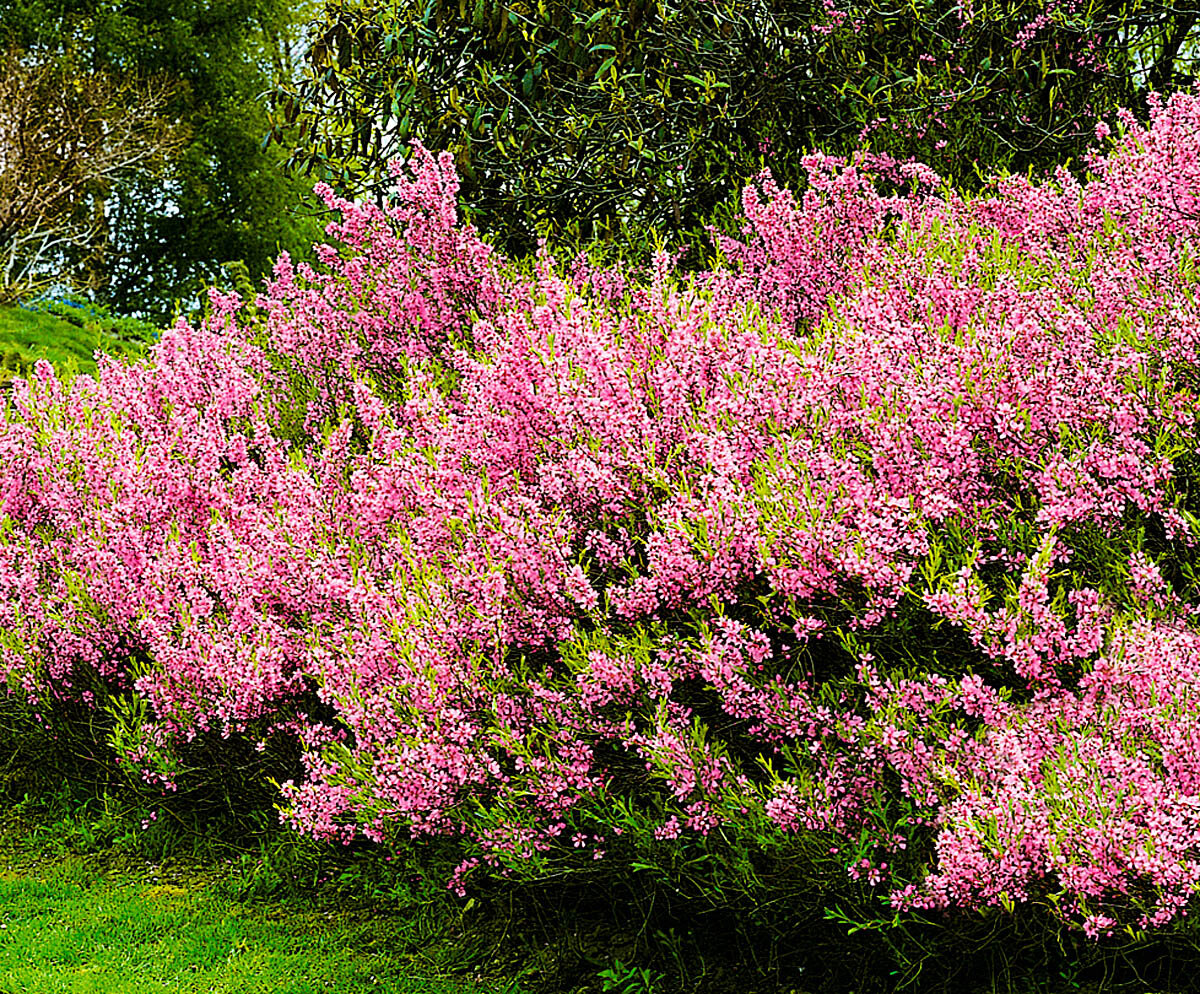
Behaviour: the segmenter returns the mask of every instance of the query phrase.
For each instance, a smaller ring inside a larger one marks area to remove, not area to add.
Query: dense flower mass
[[[828,838],[848,873],[906,909],[1044,903],[1093,934],[1170,922],[1200,885],[1200,646],[1189,552],[1199,535],[1194,486],[1200,333],[1195,256],[1200,220],[1200,97],[1153,101],[1149,128],[1123,117],[1087,181],[1005,179],[976,200],[955,196],[926,168],[865,155],[852,162],[810,156],[808,189],[796,197],[764,179],[745,193],[742,238],[717,237],[725,265],[683,278],[660,256],[643,280],[580,260],[565,273],[546,254],[528,271],[510,265],[456,219],[452,160],[417,147],[387,209],[325,198],[340,214],[318,271],[283,258],[257,302],[217,294],[201,327],[178,323],[139,365],[107,361],[65,389],[45,362],[16,386],[0,432],[0,659],[10,687],[46,711],[70,703],[106,709],[119,759],[170,789],[183,745],[201,736],[295,736],[307,775],[282,787],[287,821],[320,838],[453,836],[464,850],[454,887],[487,868],[515,874],[578,866],[719,829],[742,843]]]

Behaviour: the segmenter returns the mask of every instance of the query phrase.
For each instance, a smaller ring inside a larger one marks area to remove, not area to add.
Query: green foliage
[[[448,868],[414,860],[412,851],[366,851],[319,844],[284,830],[269,811],[254,820],[211,818],[199,825],[189,802],[137,789],[81,751],[84,737],[64,738],[65,723],[41,724],[30,707],[5,694],[0,697],[0,738],[7,758],[0,768],[0,983],[6,991],[86,990],[119,992],[200,991],[388,991],[394,994],[437,994],[525,990],[516,978],[493,979],[489,965],[495,941],[491,925],[464,941],[462,904],[434,879]]]
[[[138,348],[158,339],[161,333],[155,324],[130,316],[114,316],[108,308],[81,298],[63,297],[41,300],[25,305],[25,310],[41,314],[48,314],[69,325],[116,339],[124,344]]]
[[[1036,27],[1044,0],[988,0],[961,22],[960,5],[934,0],[896,7],[876,0],[823,3],[812,0],[638,0],[625,6],[582,0],[500,3],[493,0],[332,0],[315,25],[303,80],[274,94],[274,139],[292,146],[290,161],[350,191],[383,193],[386,160],[402,155],[411,138],[455,153],[470,218],[512,254],[532,250],[538,233],[570,233],[582,240],[668,226],[680,234],[693,231],[765,165],[791,190],[804,185],[803,155],[811,148],[843,155],[864,143],[901,158],[916,155],[959,186],[977,187],[984,172],[1049,168],[1088,149],[1097,116],[1138,102],[1147,88],[1183,85],[1192,62],[1183,45],[1197,18],[1150,0],[1055,11]]]
[[[622,963],[615,959],[612,966],[600,972],[598,976],[602,983],[602,992],[619,992],[619,994],[653,994],[658,976],[645,967],[639,969]]]
[[[296,211],[311,184],[282,175],[277,150],[263,147],[268,125],[260,95],[289,71],[308,4],[271,0],[233,0],[218,5],[181,0],[132,5],[111,0],[21,0],[0,6],[0,38],[10,37],[23,47],[52,51],[83,75],[93,66],[163,80],[173,92],[163,116],[185,126],[190,136],[159,179],[135,178],[119,185],[105,206],[109,227],[106,251],[96,273],[106,301],[117,311],[168,321],[180,307],[188,308],[203,286],[218,280],[222,264],[242,259],[256,281],[267,272],[281,248],[302,254],[320,233],[320,225]]]

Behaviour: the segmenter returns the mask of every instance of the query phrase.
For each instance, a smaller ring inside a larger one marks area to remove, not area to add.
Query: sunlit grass
[[[72,856],[39,866],[0,870],[0,990],[7,994],[78,992],[137,994],[162,991],[297,994],[312,992],[392,992],[396,994],[498,994],[523,990],[516,983],[455,972],[456,938],[440,925],[400,908],[390,912],[295,901],[241,902],[230,898],[220,876],[209,870],[153,867],[97,869],[95,857]]]
[[[33,722],[16,700],[0,693],[0,916],[0,994],[146,994],[169,991],[190,994],[303,994],[334,991],[349,994],[528,994],[527,973],[507,955],[502,932],[480,925],[480,912],[448,892],[441,881],[428,883],[389,858],[354,857],[286,831],[269,819],[259,824],[188,820],[135,791],[115,795],[107,772],[69,750]]]
[[[13,307],[0,308],[0,385],[6,385],[15,376],[25,375],[38,358],[48,359],[65,380],[78,373],[91,374],[97,369],[93,354],[98,350],[110,355],[134,359],[144,354],[148,343],[115,334],[111,323],[88,320],[82,316],[77,323],[64,320],[52,314]]]

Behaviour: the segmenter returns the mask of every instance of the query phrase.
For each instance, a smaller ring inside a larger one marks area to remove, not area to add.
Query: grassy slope
[[[110,355],[136,357],[143,353],[144,346],[140,343],[125,341],[95,325],[76,326],[50,314],[9,307],[0,309],[0,385],[6,385],[14,375],[23,375],[38,358],[49,359],[64,378],[76,373],[93,374],[96,368],[93,353],[98,349]]]

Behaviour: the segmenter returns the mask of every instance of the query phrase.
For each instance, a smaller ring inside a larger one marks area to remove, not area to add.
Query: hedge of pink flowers
[[[1041,904],[1092,934],[1162,925],[1185,913],[1200,882],[1200,641],[1190,563],[1200,531],[1193,466],[1200,366],[1196,255],[1200,225],[1200,96],[1153,100],[1148,128],[1128,116],[1098,129],[1090,181],[1006,179],[969,201],[943,189],[928,168],[865,154],[849,163],[813,154],[802,196],[763,181],[745,192],[743,238],[719,237],[714,268],[683,277],[660,255],[644,275],[589,264],[512,266],[457,220],[452,162],[417,147],[388,209],[324,197],[340,214],[317,270],[282,258],[257,302],[217,294],[201,327],[177,323],[140,365],[101,359],[98,376],[62,385],[46,362],[15,386],[0,432],[0,646],[7,683],[41,713],[82,704],[104,714],[118,760],[168,790],[179,776],[179,746],[198,736],[294,736],[303,746],[306,777],[282,786],[285,820],[320,839],[453,837],[464,858],[450,885],[463,890],[478,872],[536,876],[708,834],[755,846],[817,839],[851,875],[904,910]]]

